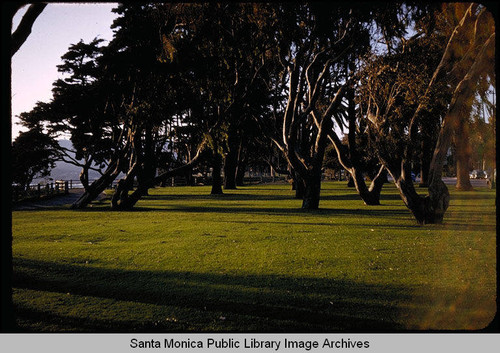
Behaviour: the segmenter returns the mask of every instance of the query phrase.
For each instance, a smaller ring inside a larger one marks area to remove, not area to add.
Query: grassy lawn
[[[451,186],[452,200],[443,225],[418,226],[391,184],[384,186],[381,206],[365,206],[352,188],[346,188],[345,182],[328,182],[323,184],[320,211],[300,211],[301,201],[295,200],[288,184],[273,184],[242,187],[237,190],[226,190],[224,195],[209,196],[210,187],[155,188],[129,212],[112,212],[105,201],[85,210],[75,211],[66,208],[13,212],[14,301],[20,327],[27,331],[125,332],[135,331],[156,332],[190,331],[259,332],[389,331],[430,329],[445,330],[480,329],[489,324],[496,312],[496,220],[495,191],[479,188],[472,192],[455,192]]]

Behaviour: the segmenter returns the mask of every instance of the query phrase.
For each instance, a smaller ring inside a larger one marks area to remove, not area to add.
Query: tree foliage
[[[33,128],[25,132],[21,132],[17,138],[12,142],[12,178],[13,182],[18,184],[23,190],[27,189],[34,178],[47,176],[50,173],[50,169],[54,167],[57,153],[53,148],[53,140],[39,128]]]

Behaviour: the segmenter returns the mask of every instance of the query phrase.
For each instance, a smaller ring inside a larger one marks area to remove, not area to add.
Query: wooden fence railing
[[[57,180],[50,183],[40,183],[30,185],[27,189],[23,189],[19,186],[13,185],[12,190],[12,196],[13,202],[16,202],[28,200],[34,200],[69,193],[69,190],[74,189],[83,188],[80,180]],[[250,184],[271,182],[285,180],[285,177],[281,176],[276,176],[274,177],[261,175],[259,176],[246,176],[243,181]],[[163,186],[184,186],[189,184],[185,177],[180,176],[176,176],[165,182]],[[194,175],[192,181],[194,185],[207,185],[211,183],[211,177],[196,177]],[[110,186],[111,189],[116,186],[116,180]],[[94,181],[91,179],[90,183]]]
[[[54,182],[49,183],[42,185],[43,184],[30,185],[27,189],[23,189],[17,186],[13,186],[12,193],[14,203],[15,202],[27,200],[31,200],[43,198],[61,194],[65,194],[69,193],[70,185],[70,181],[66,180],[58,180]]]

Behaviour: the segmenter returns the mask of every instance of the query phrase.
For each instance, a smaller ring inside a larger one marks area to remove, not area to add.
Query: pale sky
[[[56,66],[62,63],[61,56],[65,54],[71,44],[75,44],[81,40],[88,42],[97,37],[107,40],[112,40],[113,32],[110,27],[116,15],[110,11],[118,4],[114,3],[99,3],[68,3],[64,4],[49,3],[34,23],[31,34],[19,50],[12,58],[12,136],[13,140],[18,134],[21,128],[16,124],[16,116],[23,112],[30,111],[38,101],[48,102],[52,96],[52,83],[61,76]],[[13,31],[27,8],[24,6],[15,16],[13,20]]]

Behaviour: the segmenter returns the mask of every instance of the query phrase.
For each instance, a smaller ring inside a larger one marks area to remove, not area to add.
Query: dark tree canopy
[[[50,136],[44,133],[41,128],[33,128],[25,132],[21,132],[12,144],[12,178],[13,182],[18,184],[23,189],[28,188],[30,184],[35,177],[44,177],[50,173],[50,169],[54,167],[54,163],[56,159],[57,153],[53,148],[53,141]]]

